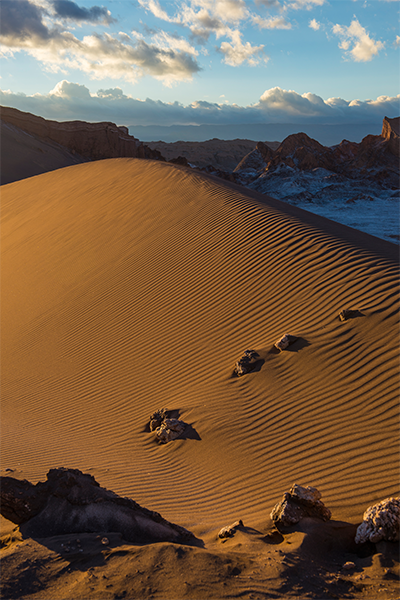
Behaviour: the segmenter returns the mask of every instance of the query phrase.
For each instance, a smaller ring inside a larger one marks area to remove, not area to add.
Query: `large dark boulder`
[[[99,485],[93,476],[74,469],[59,468],[49,470],[46,482],[40,482],[35,485],[26,480],[22,481],[9,477],[1,477],[1,515],[19,525],[22,533],[27,536],[39,538],[74,533],[109,532],[120,532],[125,540],[140,543],[167,541],[182,543],[189,543],[196,540],[192,533],[180,526],[167,521],[158,513],[142,507],[131,499],[121,497]]]

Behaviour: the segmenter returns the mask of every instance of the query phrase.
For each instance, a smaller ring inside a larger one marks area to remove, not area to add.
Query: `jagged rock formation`
[[[108,158],[129,157],[165,160],[158,151],[153,150],[129,134],[127,127],[119,127],[112,122],[89,123],[81,121],[59,122],[46,119],[8,107],[1,107],[1,120],[17,127],[32,135],[45,140],[50,140],[59,144],[74,153],[93,160]]]
[[[400,188],[399,179],[399,118],[391,119],[384,117],[381,136],[368,135],[360,143],[350,142],[344,139],[338,146],[328,147],[323,146],[304,133],[299,133],[288,136],[275,151],[261,143],[238,164],[234,171],[237,175],[243,174],[242,183],[247,186],[260,178],[260,183],[278,171],[288,173],[288,168],[297,171],[312,171],[316,169],[323,169],[337,175],[351,179],[369,180],[375,183],[396,189]],[[258,171],[251,179],[249,170]],[[256,189],[260,188],[253,184]]]
[[[388,541],[399,541],[400,537],[400,498],[388,498],[372,506],[367,509],[363,516],[363,523],[357,529],[355,540],[357,544],[368,541],[377,543],[383,540]]]
[[[391,153],[399,158],[400,152],[400,141],[399,137],[400,133],[400,117],[389,119],[388,117],[384,117],[382,131],[381,135],[388,143],[388,147]]]
[[[271,518],[277,526],[281,525],[288,526],[295,524],[305,517],[310,517],[319,518],[327,522],[331,517],[331,511],[325,507],[321,499],[321,494],[316,488],[309,486],[304,487],[294,483],[289,492],[285,492],[281,501],[275,505],[270,515]]]
[[[75,469],[58,468],[49,470],[46,482],[40,482],[35,485],[26,480],[21,481],[10,477],[1,477],[1,515],[19,525],[23,535],[41,538],[72,533],[109,532],[120,532],[125,540],[140,543],[167,541],[187,544],[195,539],[191,532],[162,518],[160,514],[142,507],[131,499],[121,497],[113,492],[101,487],[92,476]]]

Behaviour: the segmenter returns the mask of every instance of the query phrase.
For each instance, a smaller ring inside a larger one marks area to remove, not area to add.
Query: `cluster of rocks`
[[[1,515],[20,526],[22,534],[30,537],[41,538],[58,535],[101,532],[101,543],[106,546],[110,541],[104,534],[108,532],[120,533],[125,540],[137,543],[150,543],[164,541],[189,544],[198,542],[193,534],[184,528],[166,520],[158,513],[142,507],[131,499],[122,497],[100,486],[92,476],[75,469],[58,468],[48,471],[46,482],[40,482],[35,485],[26,480],[20,480],[7,476],[1,478]],[[293,526],[308,517],[329,521],[332,512],[321,502],[321,493],[314,487],[294,484],[273,509],[270,516],[277,528]],[[368,508],[364,515],[364,520],[357,529],[355,540],[357,544],[368,542],[377,543],[383,540],[394,542],[399,542],[400,516],[400,498],[388,498]],[[222,528],[218,534],[219,539],[231,538],[243,525],[243,521],[239,520],[230,525]],[[80,544],[78,539],[76,543],[79,552]]]
[[[245,375],[254,370],[257,365],[262,360],[260,355],[257,351],[250,349],[246,349],[240,358],[236,361],[234,369],[234,374],[238,377]],[[289,334],[284,334],[274,345],[275,351],[277,350],[281,352],[285,350],[298,339],[296,336]]]
[[[164,444],[170,441],[181,437],[188,425],[183,421],[171,416],[172,411],[165,408],[161,408],[152,414],[149,419],[149,427],[151,432],[154,432],[156,440],[161,444]]]
[[[321,502],[321,494],[315,487],[294,484],[289,491],[284,493],[282,500],[275,505],[270,516],[277,527],[283,526],[288,527],[296,524],[306,517],[317,518],[327,522],[331,517],[331,511]],[[355,542],[359,544],[367,542],[377,543],[383,541],[397,542],[400,538],[400,498],[392,497],[384,500],[368,508],[363,516],[363,522],[358,526],[355,537]]]

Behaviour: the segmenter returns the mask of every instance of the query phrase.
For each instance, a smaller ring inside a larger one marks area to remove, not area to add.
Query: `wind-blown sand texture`
[[[198,563],[187,554],[186,569],[199,575],[198,593],[169,582],[156,598],[230,597],[223,586],[199,581],[212,563],[222,579],[228,577],[222,557],[220,567],[208,552],[237,551],[241,570],[253,563],[241,558],[236,536],[225,544],[215,541],[218,529],[241,518],[246,526],[264,531],[272,508],[294,482],[319,488],[335,522],[360,523],[366,507],[398,492],[398,249],[394,245],[253,192],[174,165],[136,159],[111,159],[68,167],[2,187],[2,467],[16,470],[10,474],[36,482],[44,479],[50,467],[66,466],[94,474],[99,483],[189,529],[209,544]],[[150,414],[163,407],[179,411],[179,417],[196,431],[193,438],[157,445],[146,427]],[[257,351],[263,360],[256,370],[240,378],[232,377],[234,363],[248,347]],[[153,549],[154,564],[175,555],[174,545],[160,544]],[[101,597],[87,586],[73,590],[67,586],[61,597]],[[273,345],[285,332],[299,339],[285,351],[275,353]],[[272,579],[259,589],[249,580],[233,583],[235,592],[273,589]],[[359,310],[361,315],[343,322],[337,316],[342,309]],[[274,597],[288,597],[297,590],[279,588]],[[133,597],[151,597],[145,583]],[[373,598],[378,589],[367,592],[357,588],[354,593]],[[147,550],[138,548],[137,566]],[[286,566],[281,564],[273,577],[279,578]],[[300,537],[293,538],[292,549],[300,547]],[[238,536],[247,549],[244,534]]]

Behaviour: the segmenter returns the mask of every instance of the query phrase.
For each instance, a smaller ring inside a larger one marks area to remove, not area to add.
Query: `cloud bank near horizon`
[[[282,123],[380,123],[385,115],[392,118],[400,115],[400,94],[394,97],[380,96],[374,100],[355,100],[347,101],[341,98],[330,98],[326,100],[313,93],[301,94],[275,87],[265,91],[256,103],[248,106],[241,106],[234,104],[220,104],[203,101],[194,102],[186,106],[178,102],[168,103],[151,99],[139,100],[125,94],[121,88],[101,89],[92,94],[86,86],[62,80],[47,94],[39,94],[29,95],[0,90],[0,103],[5,106],[9,106],[47,118],[60,121],[81,120],[92,122],[101,121],[111,121],[121,125],[178,125]]]

